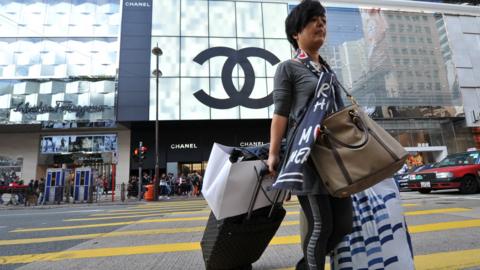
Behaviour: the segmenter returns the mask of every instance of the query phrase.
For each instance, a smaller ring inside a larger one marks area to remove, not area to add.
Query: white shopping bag
[[[234,148],[214,143],[203,180],[202,193],[213,213],[218,220],[247,213],[261,169],[265,166],[263,162],[259,160],[251,161],[241,161],[234,163],[229,161],[230,154]],[[262,186],[266,193],[260,191],[254,205],[253,210],[270,205],[277,191],[270,189],[275,179],[271,178],[264,178],[262,182]]]
[[[411,270],[415,269],[413,258],[413,253],[410,238],[404,216],[399,193],[395,183],[393,179],[387,179],[372,187],[366,190],[353,195],[353,232],[345,237],[343,241],[337,245],[331,258],[332,269],[374,269],[397,270]]]

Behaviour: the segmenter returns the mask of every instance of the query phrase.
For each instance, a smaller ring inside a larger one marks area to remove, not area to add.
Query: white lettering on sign
[[[196,149],[198,148],[195,143],[190,143],[188,144],[171,144],[170,148],[173,149]]]
[[[150,4],[147,2],[125,2],[125,6],[128,7],[150,7]]]
[[[240,147],[247,147],[256,146],[260,146],[266,143],[263,143],[265,142],[259,141],[257,142],[240,142]]]

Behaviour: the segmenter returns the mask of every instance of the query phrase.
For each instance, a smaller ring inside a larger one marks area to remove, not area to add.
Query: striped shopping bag
[[[331,257],[331,266],[332,270],[365,270],[374,269],[397,270],[405,270],[414,269],[413,256],[411,241],[400,200],[398,189],[393,179],[386,179],[373,187],[352,196],[354,213],[353,225],[353,229],[352,233],[346,236],[342,242],[337,245]]]

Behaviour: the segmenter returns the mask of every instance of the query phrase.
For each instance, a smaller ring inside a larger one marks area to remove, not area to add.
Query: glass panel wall
[[[160,107],[159,114],[176,118],[158,118],[164,120],[192,119],[196,114],[199,119],[235,119],[268,118],[272,115],[272,101],[251,107],[254,101],[266,97],[273,89],[273,79],[277,63],[291,58],[293,52],[284,34],[284,21],[288,13],[294,6],[286,3],[270,3],[239,1],[182,0],[178,1],[154,1],[153,12],[152,48],[157,42],[162,49],[172,52],[160,57],[160,68],[166,71],[160,81],[160,88],[172,78],[179,78],[180,86],[167,91],[178,91],[179,100],[172,102],[189,108]],[[328,32],[326,44],[320,50],[321,54],[330,64],[343,84],[375,118],[426,118],[457,117],[463,115],[462,103],[457,78],[442,14],[345,7],[327,7]],[[243,104],[235,93],[247,94]],[[270,52],[277,61],[266,61]],[[154,102],[150,102],[150,111],[155,111]],[[151,85],[151,91],[155,91],[155,84]],[[150,120],[154,119],[154,114],[150,113]],[[259,49],[253,54],[251,48]],[[152,57],[152,68],[156,61]]]
[[[5,0],[0,2],[0,83],[3,87],[0,91],[0,123],[36,123],[46,121],[96,121],[114,120],[115,81],[118,55],[118,40],[120,21],[120,0],[78,0],[46,1],[42,0],[22,1]]]

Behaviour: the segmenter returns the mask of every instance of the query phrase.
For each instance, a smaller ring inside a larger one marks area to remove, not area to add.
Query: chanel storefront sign
[[[170,147],[172,149],[198,149],[198,148],[195,143],[188,143],[186,144],[171,144]]]
[[[214,98],[206,93],[209,91],[199,90],[194,93],[195,98],[206,106],[217,109],[229,109],[238,106],[243,106],[247,108],[258,109],[267,107],[273,104],[273,94],[271,93],[259,99],[255,99],[250,97],[254,89],[255,83],[255,72],[251,63],[248,58],[251,57],[257,57],[265,60],[274,66],[281,61],[272,53],[262,48],[252,47],[245,48],[238,50],[226,47],[212,47],[201,52],[192,60],[201,65],[211,58],[220,56],[227,57],[223,67],[221,76],[223,86],[228,96],[226,99],[222,99]],[[232,72],[237,64],[243,69],[245,76],[245,81],[241,89],[237,89],[233,81]]]
[[[125,6],[128,7],[150,7],[150,3],[146,2],[134,1],[127,1],[126,3],[125,1]]]
[[[86,113],[90,113],[103,112],[109,107],[105,105],[93,105],[85,106],[75,105],[69,101],[57,101],[57,102],[55,107],[45,104],[42,102],[35,106],[31,106],[29,102],[24,103],[24,102],[19,103],[12,111],[19,112],[26,114],[32,114],[55,113],[70,113],[74,112],[77,117],[83,117]]]
[[[258,141],[254,142],[240,142],[240,147],[247,147],[260,146],[265,144],[265,143],[261,141]]]

